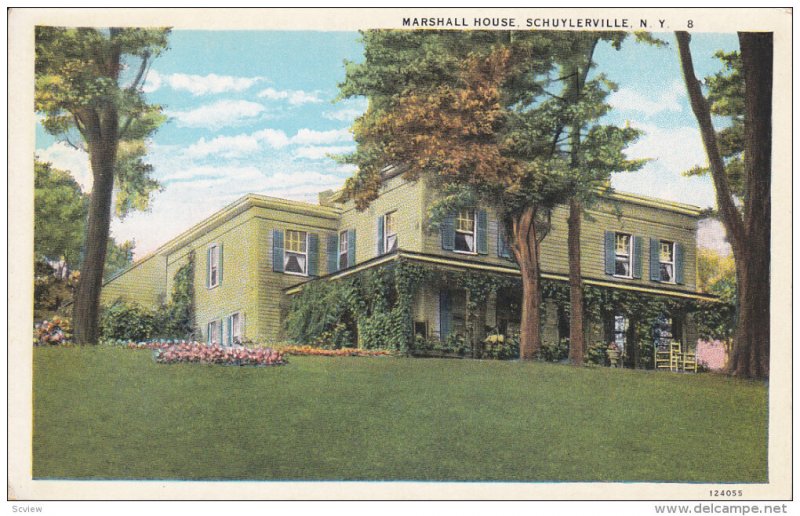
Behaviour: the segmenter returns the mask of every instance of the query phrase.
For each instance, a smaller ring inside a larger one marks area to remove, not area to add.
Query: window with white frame
[[[240,312],[235,312],[229,316],[230,322],[229,326],[231,335],[230,336],[230,344],[235,345],[241,344],[242,340],[242,318]]]
[[[674,242],[660,241],[659,244],[659,252],[660,282],[675,283],[675,247]]]
[[[209,248],[209,252],[208,256],[209,258],[209,288],[217,286],[219,283],[219,247],[215,244]]]
[[[348,231],[342,231],[339,235],[338,268],[340,270],[347,268],[348,264]]]
[[[397,231],[395,226],[396,222],[396,212],[391,212],[384,215],[384,252],[388,253],[397,249],[398,244]]]
[[[219,330],[217,321],[212,321],[208,323],[207,332],[207,344],[211,345],[214,344],[219,344],[220,338]]]
[[[455,222],[455,237],[454,250],[457,252],[469,253],[474,254],[476,251],[476,230],[475,211],[472,209],[459,209]]]
[[[284,271],[291,274],[307,275],[308,256],[307,249],[307,233],[303,231],[286,230],[285,235]]]
[[[632,235],[621,233],[615,233],[615,270],[614,275],[619,277],[632,278],[632,260],[633,256],[632,249]]]

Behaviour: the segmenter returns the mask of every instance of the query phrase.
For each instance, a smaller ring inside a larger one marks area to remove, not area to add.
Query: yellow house
[[[285,338],[283,326],[291,297],[311,281],[331,281],[401,260],[456,274],[469,271],[517,278],[520,274],[507,249],[502,229],[493,210],[480,206],[460,210],[434,230],[428,220],[428,208],[437,194],[424,180],[409,183],[396,172],[386,173],[380,195],[365,211],[357,211],[352,201],[344,201],[331,191],[320,194],[319,205],[249,194],[174,238],[105,283],[101,300],[106,305],[120,298],[153,307],[166,301],[176,271],[194,257],[195,324],[204,340],[229,344],[245,338],[255,342],[274,342]],[[711,299],[696,290],[696,233],[701,211],[698,207],[612,191],[590,210],[590,220],[584,223],[581,238],[584,284],[686,301]],[[465,332],[466,292],[434,281],[416,290],[412,312],[413,333],[427,338],[442,339],[453,332]],[[566,282],[568,272],[566,206],[559,206],[552,215],[552,228],[541,244],[541,262],[544,279]],[[510,292],[497,292],[482,301],[476,335],[482,336],[488,327],[509,333],[519,321]],[[614,319],[587,327],[589,341],[616,341],[624,347],[626,323],[624,315],[609,314]],[[674,314],[668,318],[672,338],[693,346],[697,338],[690,314]],[[544,340],[564,338],[564,317],[550,302],[545,305]]]

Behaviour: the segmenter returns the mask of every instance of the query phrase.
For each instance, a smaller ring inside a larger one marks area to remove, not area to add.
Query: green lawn
[[[428,359],[292,357],[288,366],[265,368],[154,364],[149,351],[104,348],[34,349],[34,410],[33,471],[35,478],[169,479],[233,479],[575,481],[766,482],[767,386],[718,376],[595,369],[536,363]]]

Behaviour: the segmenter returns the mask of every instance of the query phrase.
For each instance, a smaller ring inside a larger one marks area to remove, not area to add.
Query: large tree
[[[737,320],[732,355],[729,359],[728,369],[731,374],[762,379],[769,376],[770,308],[771,150],[773,51],[772,33],[739,33],[740,54],[720,54],[729,64],[727,73],[719,74],[709,82],[711,89],[709,98],[705,97],[700,83],[695,75],[688,32],[676,32],[682,69],[692,109],[698,122],[709,164],[708,169],[716,190],[717,209],[731,246],[736,267],[737,305]],[[716,132],[711,117],[712,113],[731,117],[731,127]]]
[[[63,135],[74,145],[84,145],[89,157],[93,178],[87,221],[84,256],[74,306],[74,335],[78,344],[96,343],[98,335],[98,307],[109,234],[115,176],[122,178],[135,199],[148,185],[135,171],[146,172],[148,167],[142,163],[138,145],[153,133],[165,119],[160,107],[146,102],[141,88],[152,60],[167,48],[168,29],[111,28],[107,29],[47,27],[36,27],[35,56],[35,110],[44,115],[43,126],[50,134]],[[76,131],[80,142],[73,141]],[[120,154],[119,149],[133,148]]]
[[[568,192],[569,198],[569,213],[567,217],[570,296],[570,312],[569,357],[571,364],[580,365],[584,359],[584,302],[581,266],[581,224],[588,208],[595,204],[606,191],[612,173],[637,170],[644,164],[644,160],[627,160],[623,150],[639,137],[640,132],[629,127],[621,128],[611,125],[603,125],[598,122],[611,109],[606,101],[608,94],[616,87],[601,74],[589,81],[590,70],[595,66],[593,58],[597,45],[607,43],[618,49],[627,34],[618,32],[575,32],[563,41],[556,58],[563,84],[561,96],[563,108],[554,141],[560,142],[561,153],[569,162]],[[649,39],[644,35],[638,35],[638,39]]]
[[[573,134],[572,142],[584,137],[588,144],[576,156],[594,173],[606,156],[601,151],[611,139],[631,139],[637,133],[630,129],[624,134],[599,126],[588,127],[608,109],[597,105],[605,96],[605,78],[587,82],[585,76],[592,58],[581,73],[581,92],[568,98],[551,92],[579,76],[574,73],[559,74],[571,70],[571,63],[587,59],[585,47],[575,44],[571,33],[457,32],[419,32],[371,31],[364,35],[366,61],[360,65],[349,65],[342,96],[365,95],[371,100],[368,112],[353,125],[358,149],[348,160],[360,167],[357,174],[346,183],[346,191],[355,198],[358,206],[364,208],[377,196],[383,168],[391,164],[405,167],[404,177],[414,180],[424,174],[446,193],[433,208],[441,213],[478,200],[494,207],[503,222],[515,260],[521,269],[523,290],[520,344],[520,357],[526,360],[535,356],[541,345],[540,244],[550,229],[552,209],[579,191],[588,190],[588,180],[576,180],[577,167],[570,168],[570,129],[574,127],[583,134]]]

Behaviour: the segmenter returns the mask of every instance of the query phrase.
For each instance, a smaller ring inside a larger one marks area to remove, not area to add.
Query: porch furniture
[[[679,371],[683,370],[683,355],[680,342],[672,341],[667,347],[657,346],[655,348],[655,366],[656,370],[662,370]]]
[[[697,372],[697,366],[696,351],[687,351],[683,353],[683,357],[682,370],[688,372]]]

